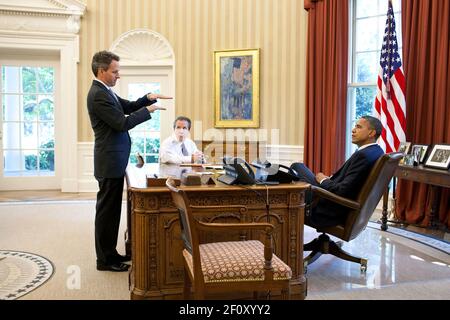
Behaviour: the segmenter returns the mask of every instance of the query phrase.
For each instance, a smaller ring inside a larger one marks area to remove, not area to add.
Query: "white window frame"
[[[61,185],[61,167],[60,163],[61,159],[61,146],[62,144],[60,127],[62,127],[61,120],[61,109],[59,95],[60,76],[58,62],[58,57],[54,56],[43,55],[39,56],[35,51],[33,55],[25,54],[16,54],[13,56],[2,55],[0,62],[0,67],[5,66],[14,66],[18,67],[22,66],[33,67],[50,67],[54,68],[54,90],[53,94],[54,102],[54,126],[55,151],[54,160],[55,162],[54,175],[49,176],[45,175],[15,176],[3,176],[4,161],[3,156],[0,160],[1,170],[2,174],[0,178],[0,190],[35,189],[60,189]],[[0,96],[0,102],[3,100]],[[20,60],[17,56],[21,56]],[[6,134],[3,131],[3,136]],[[3,145],[0,147],[3,149]]]
[[[349,56],[348,79],[347,91],[346,136],[346,158],[349,158],[356,148],[356,146],[351,143],[351,131],[354,125],[356,110],[356,95],[355,97],[356,88],[377,88],[377,78],[375,78],[373,82],[357,82],[356,57],[356,53],[363,52],[374,52],[374,50],[356,52],[356,21],[361,18],[357,17],[356,16],[358,0],[350,0],[349,13],[349,28],[350,32],[349,43]],[[394,5],[394,11],[396,22],[397,33],[401,34],[401,10],[400,5],[398,5],[398,11]],[[363,18],[367,18],[380,17],[384,23],[386,21],[387,5],[386,7],[386,11],[381,13],[379,8],[380,4],[379,0],[377,13]],[[378,70],[379,66],[379,61],[381,50],[381,46],[375,50],[377,59],[375,62]],[[400,56],[402,47],[399,43],[399,50]],[[377,23],[376,29],[378,34],[379,28]],[[394,0],[399,4],[401,0]],[[387,3],[388,0],[381,0]],[[373,98],[373,103],[375,100],[375,95]],[[379,34],[379,37],[384,36]]]

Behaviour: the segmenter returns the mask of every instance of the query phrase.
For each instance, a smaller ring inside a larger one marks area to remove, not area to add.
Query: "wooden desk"
[[[441,187],[450,188],[450,175],[449,171],[429,168],[422,165],[416,166],[399,165],[394,175],[395,178],[419,182],[431,185],[431,191],[432,205],[429,217],[429,226],[435,228],[437,225],[438,208],[440,199]],[[387,190],[384,195],[383,202],[382,221],[381,230],[387,230],[387,206],[389,191]],[[394,204],[395,202],[395,180],[394,183],[393,194]],[[395,206],[392,210],[395,210]]]
[[[172,202],[169,190],[165,187],[146,187],[146,175],[155,172],[160,176],[171,173],[175,176],[186,167],[161,165],[158,169],[157,166],[146,165],[140,169],[134,166],[128,166],[126,175],[128,190],[129,232],[128,239],[131,239],[132,267],[130,271],[130,281],[131,299],[182,299],[182,294],[184,273],[182,253],[183,244],[181,238],[177,211]],[[269,190],[270,215],[268,219],[274,225],[276,230],[273,236],[275,253],[293,269],[293,285],[291,293],[302,299],[306,296],[306,279],[303,268],[303,239],[305,191],[309,185],[301,183],[271,186],[267,189],[263,186],[228,186],[217,181],[217,185],[181,186],[187,192],[192,205],[216,205],[239,204],[247,206],[248,211],[244,213],[225,213],[218,211],[212,211],[206,216],[198,217],[207,222],[267,222],[266,203],[266,191]],[[204,242],[262,238],[261,234],[248,232],[243,234],[208,234],[201,240]]]

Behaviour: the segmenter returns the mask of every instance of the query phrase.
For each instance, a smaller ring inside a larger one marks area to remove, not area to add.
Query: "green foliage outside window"
[[[159,156],[158,154],[160,146],[160,138],[145,138],[147,139],[139,138],[135,138],[132,142],[131,154],[130,157],[130,163],[137,163],[136,153],[139,152],[145,159],[145,163],[157,163],[159,160]],[[146,147],[144,153],[144,141],[146,141]]]
[[[39,170],[54,171],[54,141],[50,141],[41,145],[39,151]],[[25,155],[25,170],[37,170],[37,155]]]

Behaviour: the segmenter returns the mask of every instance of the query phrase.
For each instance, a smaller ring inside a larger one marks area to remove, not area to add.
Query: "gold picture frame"
[[[236,50],[214,51],[214,57],[215,123],[215,128],[259,128],[259,101],[259,49],[245,49],[243,50]]]

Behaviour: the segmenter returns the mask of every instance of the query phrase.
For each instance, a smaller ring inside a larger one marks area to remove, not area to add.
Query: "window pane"
[[[42,68],[38,68],[38,73],[37,71],[38,77],[38,84],[39,86],[38,91],[41,93],[53,93],[54,87],[54,69],[49,67],[40,67]]]
[[[376,93],[376,87],[358,87],[360,88],[356,88],[356,109],[355,120],[359,119],[361,116],[366,115],[372,115],[373,111],[373,109]]]
[[[160,83],[155,82],[152,82],[148,83],[132,83],[128,85],[128,99],[133,101],[136,100],[146,94],[150,92],[153,93],[161,93],[160,90],[161,86]]]
[[[388,1],[386,0],[378,0],[378,14],[382,14],[386,15],[388,8]]]
[[[145,151],[144,150],[144,138],[142,137],[137,136],[133,137],[131,149],[131,154],[136,154],[136,152],[142,153],[140,154],[143,155]]]
[[[158,111],[151,114],[153,120],[142,123],[129,131],[132,138],[132,150],[130,158],[130,163],[136,163],[137,161],[135,154],[137,152],[144,156],[146,163],[153,163],[158,162],[158,157],[160,138],[159,140],[160,122],[160,112]],[[151,82],[147,83],[132,83],[128,85],[128,100],[135,100],[141,97],[148,92],[156,93],[160,93],[161,85],[159,82]],[[149,140],[149,135],[153,137]],[[155,153],[153,155],[148,153]]]
[[[19,71],[20,69],[19,67],[15,67],[6,66],[2,67],[2,92],[9,93],[19,93],[20,91]]]
[[[160,143],[160,139],[151,138],[147,138],[146,141],[146,153],[158,153],[159,151]]]
[[[47,122],[43,123],[39,123],[39,147],[42,148],[54,148],[54,123],[52,122]]]
[[[36,121],[38,112],[37,103],[37,96],[35,95],[24,95],[23,98],[23,120],[26,121]]]
[[[393,8],[394,12],[398,12],[401,11],[401,0],[394,0],[392,1],[393,5]]]
[[[146,164],[147,163],[158,163],[159,161],[159,156],[157,155],[149,155],[145,157]]]
[[[6,149],[19,149],[20,147],[20,123],[16,122],[17,123],[11,123],[5,122],[7,123],[3,123],[3,148]]]
[[[39,120],[54,120],[54,108],[53,97],[51,96],[40,95],[39,98]]]
[[[22,162],[21,157],[21,153],[20,151],[12,150],[5,150],[4,153],[4,174],[5,176],[9,176],[13,175],[22,170],[21,164]]]
[[[356,66],[355,66],[357,74],[356,75],[356,82],[376,82],[378,73],[378,61],[376,52],[369,53],[360,53],[356,54]]]
[[[377,11],[377,2],[373,0],[357,0],[356,3],[356,13],[358,18],[360,17],[373,16]]]
[[[26,67],[22,67],[22,91],[25,93],[35,93],[37,92],[36,81],[36,68]]]
[[[21,127],[22,127],[22,145],[21,147],[25,149],[37,149],[38,146],[37,123],[33,122],[24,122]]]
[[[20,96],[18,95],[3,95],[3,121],[19,121],[20,119]]]
[[[38,166],[38,162],[37,151],[35,150],[26,150],[22,153],[24,153],[24,164],[25,170],[29,171],[33,171],[37,170]]]
[[[39,153],[39,169],[41,170],[50,171],[54,171],[54,151],[52,150],[46,150],[48,151],[41,150]]]
[[[356,51],[364,51],[375,50],[379,49],[378,47],[378,43],[377,24],[378,18],[367,18],[356,21]]]

